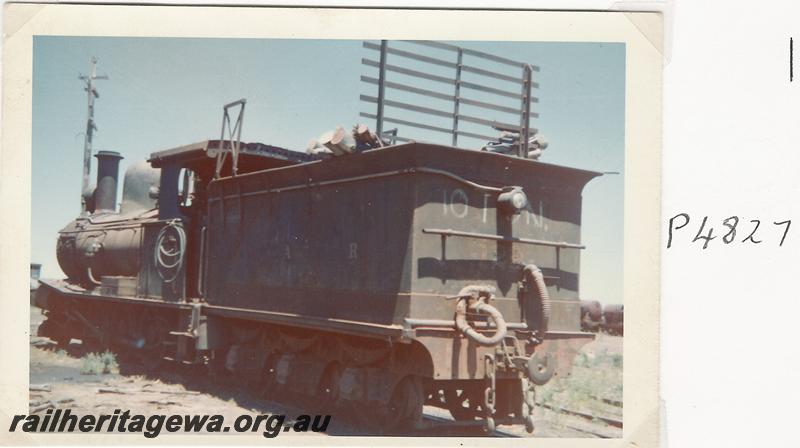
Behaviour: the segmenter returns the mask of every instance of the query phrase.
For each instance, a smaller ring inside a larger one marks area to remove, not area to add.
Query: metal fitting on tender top
[[[457,329],[463,333],[467,337],[480,345],[493,346],[501,342],[507,333],[507,326],[505,320],[500,312],[494,307],[487,303],[493,296],[495,289],[489,286],[477,285],[471,285],[461,289],[457,297],[459,300],[456,306],[456,310],[455,321]],[[490,337],[483,335],[470,326],[466,319],[467,310],[475,312],[485,312],[495,324],[497,328],[495,334]]]
[[[528,206],[528,199],[522,188],[518,186],[512,186],[510,187],[504,187],[502,191],[497,198],[497,202],[498,208],[508,215],[516,214],[520,212]]]

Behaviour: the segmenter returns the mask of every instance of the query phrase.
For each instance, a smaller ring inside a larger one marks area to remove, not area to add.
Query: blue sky
[[[374,105],[359,101],[359,94],[376,95],[376,86],[360,82],[360,74],[373,74],[375,69],[360,64],[363,57],[377,58],[376,52],[363,48],[360,40],[325,40],[126,38],[36,36],[33,49],[32,262],[43,263],[43,277],[62,277],[55,255],[56,232],[79,213],[83,146],[87,99],[77,75],[88,73],[90,57],[98,57],[98,74],[107,74],[111,79],[97,82],[100,95],[95,107],[95,150],[116,150],[123,154],[121,174],[130,163],[147,158],[151,152],[219,136],[222,104],[241,98],[248,100],[242,138],[303,151],[309,140],[332,128],[364,122],[374,128],[374,123],[357,115],[362,111],[374,113]],[[600,171],[619,171],[622,175],[603,176],[590,182],[584,191],[582,241],[588,248],[582,253],[581,297],[611,303],[622,302],[625,48],[621,43],[453,42],[463,46],[538,65],[542,70],[534,75],[540,86],[533,109],[541,115],[531,123],[551,142],[541,161]],[[450,136],[413,131],[415,137],[449,144]],[[445,58],[447,53],[401,43],[397,45]],[[465,139],[458,146],[480,148],[480,141]],[[411,95],[394,94],[397,101],[416,102]],[[515,121],[513,117],[501,114],[487,118]],[[390,80],[408,83],[408,78],[390,76]],[[393,110],[392,116],[405,119],[409,116]],[[420,87],[433,88],[434,84],[414,83]],[[438,100],[420,104],[436,107]],[[496,87],[510,89],[499,80]]]

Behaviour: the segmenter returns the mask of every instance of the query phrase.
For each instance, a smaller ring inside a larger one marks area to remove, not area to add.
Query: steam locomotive
[[[36,300],[48,317],[39,331],[63,344],[74,338],[136,354],[150,369],[171,361],[252,380],[254,390],[269,397],[312,398],[315,406],[351,417],[386,433],[404,432],[418,424],[425,404],[447,409],[456,420],[482,425],[491,432],[498,424],[522,423],[533,432],[534,387],[570,373],[574,355],[595,335],[581,331],[581,310],[578,298],[582,188],[600,173],[549,164],[512,155],[415,142],[386,144],[381,136],[376,147],[339,156],[296,152],[270,145],[219,139],[159,151],[126,171],[119,210],[116,196],[120,153],[98,151],[97,189],[86,197],[87,210],[58,233],[57,259],[67,279],[42,281]]]

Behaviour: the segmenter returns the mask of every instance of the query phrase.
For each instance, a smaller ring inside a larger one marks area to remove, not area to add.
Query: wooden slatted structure
[[[377,87],[377,96],[361,94],[359,100],[376,105],[376,112],[361,112],[359,116],[375,120],[377,133],[382,134],[386,123],[403,126],[403,132],[397,131],[392,138],[397,141],[420,141],[406,132],[406,128],[419,129],[451,135],[451,146],[458,146],[460,137],[480,140],[486,142],[498,138],[481,129],[488,128],[518,133],[520,138],[519,157],[527,157],[529,137],[538,131],[530,126],[530,119],[539,117],[537,113],[531,111],[531,103],[537,103],[538,99],[531,94],[532,89],[540,87],[533,80],[533,73],[539,71],[539,67],[492,54],[437,41],[402,41],[407,47],[439,50],[453,55],[453,60],[400,48],[397,43],[384,40],[379,43],[363,41],[363,47],[371,52],[377,52],[379,58],[362,57],[362,65],[377,69],[377,76],[362,75],[360,81]],[[406,101],[389,98],[393,92],[401,92],[445,101],[451,104],[450,108],[431,107]],[[387,79],[389,73],[431,82],[442,89],[425,88]],[[442,75],[403,66],[410,61],[427,68],[442,67],[452,72],[452,76]],[[497,119],[481,114],[467,114],[460,109],[464,105],[486,111],[490,114],[501,113],[503,118]],[[387,115],[386,108],[419,114],[422,118],[416,119]],[[491,84],[494,79],[517,86],[518,90],[514,91]],[[449,127],[430,123],[430,117],[448,118]],[[481,131],[460,128],[460,123],[472,123]],[[463,79],[463,73],[469,73],[481,83]],[[490,61],[491,70],[477,66],[481,61]],[[518,106],[512,107],[508,105],[508,99],[515,100]],[[475,97],[476,92],[480,92],[480,100]],[[513,115],[517,120],[507,119]]]

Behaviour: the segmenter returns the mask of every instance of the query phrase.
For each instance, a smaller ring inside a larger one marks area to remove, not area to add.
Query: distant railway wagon
[[[580,300],[581,312],[581,328],[583,331],[598,332],[602,329],[603,323],[603,308],[599,301],[594,301]]]
[[[152,153],[147,163],[134,164],[125,174],[120,210],[116,210],[119,153],[99,151],[97,187],[86,199],[86,211],[58,233],[57,256],[66,280],[42,280],[37,302],[48,314],[41,332],[63,343],[73,337],[136,353],[152,368],[164,360],[205,367],[213,373],[234,373],[253,380],[258,393],[294,398],[311,397],[320,408],[332,409],[391,433],[414,426],[426,404],[447,408],[456,420],[474,421],[492,430],[496,424],[523,423],[532,431],[533,387],[569,373],[575,353],[595,336],[582,330],[579,294],[582,188],[599,173],[534,161],[537,139],[527,123],[530,94],[523,97],[522,124],[514,128],[491,122],[505,137],[479,151],[403,140],[400,132],[382,130],[381,112],[375,134],[361,125],[350,134],[341,130],[323,136],[308,154],[263,144],[240,142],[241,113],[228,139],[210,140]],[[523,74],[520,84],[530,86],[531,65],[516,63]],[[246,104],[242,101],[224,107],[229,124],[229,111]],[[379,48],[383,55],[392,49],[383,41]]]
[[[618,304],[613,305],[606,305],[603,310],[604,326],[605,329],[609,334],[622,336],[624,332],[624,305]]]

